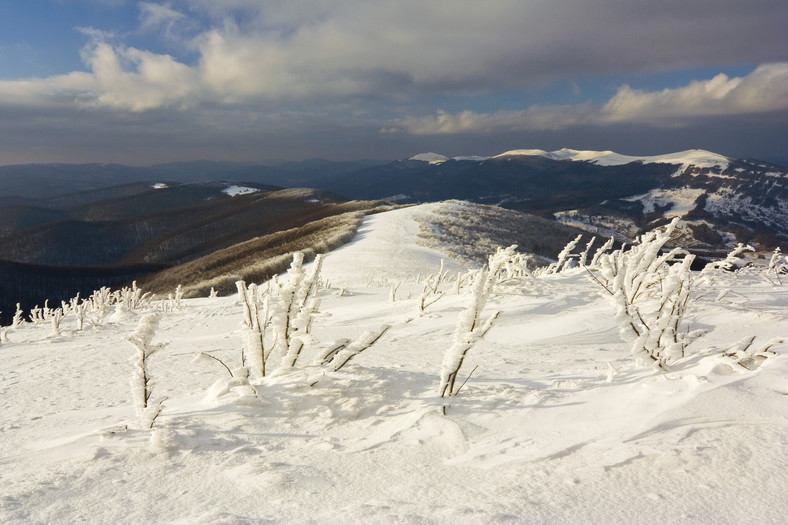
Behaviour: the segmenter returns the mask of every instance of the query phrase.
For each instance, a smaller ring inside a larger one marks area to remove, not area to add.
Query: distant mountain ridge
[[[344,163],[322,159],[261,165],[204,161],[160,164],[145,168],[106,164],[75,165],[57,164],[0,167],[0,211],[14,220],[44,223],[56,219],[59,210],[105,199],[125,197],[144,190],[143,182],[165,181],[180,182],[231,180],[274,186],[316,188],[352,199],[387,199],[407,203],[459,199],[533,213],[624,240],[677,215],[685,219],[685,243],[697,250],[723,250],[736,242],[756,243],[762,250],[788,244],[788,168],[748,159],[734,159],[704,150],[690,150],[662,155],[640,156],[625,155],[610,151],[561,149],[549,152],[541,149],[515,149],[492,156],[445,156],[431,151],[393,162],[365,160]],[[5,224],[1,228],[19,229],[14,224]]]
[[[109,285],[157,272],[176,280],[181,265],[193,275],[212,271],[201,266],[205,257],[223,250],[236,255],[236,247],[255,238],[263,239],[243,252],[252,259],[259,246],[276,251],[282,232],[308,232],[316,240],[330,217],[375,208],[378,204],[357,204],[352,201],[432,202],[456,199],[529,213],[624,242],[675,217],[682,218],[678,243],[701,255],[718,256],[740,241],[763,251],[788,247],[788,169],[755,160],[733,159],[701,149],[639,158],[608,151],[562,149],[550,152],[534,149],[511,150],[491,157],[469,156],[448,157],[432,152],[397,161],[334,162],[322,159],[272,165],[205,162],[173,163],[142,168],[107,164],[72,165],[58,164],[0,167],[0,264],[0,293],[4,317],[32,281],[51,291],[78,282],[95,284],[92,274],[103,275]],[[42,301],[40,297],[59,298],[35,292],[28,301]],[[305,191],[291,188],[316,188]]]
[[[608,151],[577,150],[565,148],[550,152],[537,149],[512,150],[490,157],[447,157],[434,153],[419,154],[408,159],[335,179],[327,188],[353,198],[393,197],[401,201],[418,202],[456,198],[534,213],[603,234],[626,240],[676,216],[683,218],[683,242],[697,251],[720,251],[738,242],[754,244],[764,250],[788,244],[788,169],[756,160],[731,158],[704,150],[691,150],[654,156],[630,156]]]

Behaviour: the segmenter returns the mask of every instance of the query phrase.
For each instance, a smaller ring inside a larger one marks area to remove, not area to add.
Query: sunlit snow
[[[256,188],[247,187],[236,185],[231,185],[222,190],[222,193],[224,193],[231,197],[250,194],[255,193],[261,191]]]
[[[238,524],[259,523],[450,523],[782,523],[788,510],[785,489],[788,479],[788,345],[775,342],[771,355],[747,370],[728,355],[747,344],[757,349],[788,335],[788,278],[781,285],[761,267],[735,273],[695,274],[685,326],[710,331],[665,371],[636,364],[621,338],[610,295],[582,269],[497,283],[481,317],[501,311],[490,331],[469,351],[458,378],[466,382],[457,396],[441,399],[437,393],[444,350],[452,344],[458,317],[469,305],[469,291],[455,281],[464,268],[438,251],[419,244],[420,223],[442,204],[430,204],[367,216],[354,241],[325,257],[311,337],[294,368],[271,370],[266,378],[233,377],[212,358],[194,358],[205,351],[238,371],[244,338],[243,309],[236,296],[182,300],[156,299],[143,311],[116,306],[102,318],[91,312],[81,332],[72,315],[64,319],[58,336],[47,322],[11,328],[0,346],[0,523]],[[136,429],[131,389],[134,349],[127,339],[151,310],[162,314],[152,344],[164,344],[149,360],[154,399],[165,399],[152,430]],[[388,325],[385,336],[336,373],[313,363],[315,356],[337,340],[355,338]],[[418,303],[429,275],[436,276],[443,258],[447,275],[438,286],[441,297],[420,313]]]

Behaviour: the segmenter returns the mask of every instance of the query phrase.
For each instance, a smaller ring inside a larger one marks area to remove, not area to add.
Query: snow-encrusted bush
[[[285,367],[294,367],[304,345],[313,339],[310,332],[312,320],[318,309],[319,302],[315,297],[319,283],[319,274],[322,263],[322,255],[317,255],[310,272],[303,268],[304,253],[296,252],[288,272],[281,281],[276,275],[269,281],[267,286],[262,289],[255,284],[246,285],[242,280],[236,282],[237,291],[244,310],[244,324],[246,328],[242,358],[242,367],[248,357],[252,367],[261,377],[265,377],[267,360],[272,351],[278,351],[283,355],[280,366]],[[266,348],[267,339],[270,346]]]
[[[323,259],[323,255],[317,255],[312,266],[311,271],[307,274],[303,267],[304,253],[296,252],[293,257],[293,261],[287,274],[287,278],[280,292],[279,300],[275,308],[272,327],[277,341],[285,352],[281,362],[281,367],[293,367],[297,360],[304,345],[312,339],[310,332],[312,320],[319,306],[319,302],[315,297],[319,283],[318,278]]]
[[[518,245],[512,245],[506,248],[498,247],[492,257],[495,261],[498,269],[495,276],[499,281],[504,281],[527,278],[533,276],[531,268],[534,263],[534,257],[530,255],[518,253],[516,250]]]
[[[689,301],[692,279],[690,268],[694,256],[679,248],[675,248],[665,253],[660,252],[672,235],[678,223],[677,217],[662,230],[655,230],[643,235],[628,249],[622,248],[599,258],[597,271],[600,277],[595,277],[612,296],[621,328],[621,337],[632,344],[631,351],[638,362],[652,362],[664,368],[669,361],[684,356],[687,345],[705,333],[702,329],[690,332],[679,330]]]
[[[728,254],[724,260],[711,262],[704,267],[701,273],[705,273],[722,270],[727,271],[733,271],[741,268],[746,265],[746,260],[739,256],[746,251],[753,252],[754,248],[749,245],[745,245],[742,243],[738,243],[736,247]]]
[[[767,267],[766,273],[767,279],[771,276],[775,277],[779,285],[782,285],[782,280],[781,275],[788,274],[788,256],[783,256],[779,247],[777,247],[771,256],[770,261]]]
[[[265,332],[271,321],[268,297],[264,299],[261,312],[258,294],[258,286],[253,283],[247,286],[243,280],[238,280],[236,284],[239,298],[243,307],[244,314],[243,321],[246,328],[241,356],[241,367],[245,367],[248,358],[252,366],[261,377],[265,377],[267,355],[264,345]]]

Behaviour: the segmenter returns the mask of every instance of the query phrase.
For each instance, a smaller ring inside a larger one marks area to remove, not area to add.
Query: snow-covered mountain
[[[490,157],[446,157],[434,154],[422,155],[385,166],[377,166],[337,180],[331,189],[358,199],[396,195],[402,200],[429,201],[456,198],[497,205],[547,216],[599,233],[629,239],[675,216],[683,218],[686,244],[697,251],[726,249],[737,242],[755,244],[766,250],[788,242],[788,169],[758,161],[730,158],[704,150],[691,150],[655,156],[628,156],[609,151],[584,151],[565,148],[550,152],[537,149],[512,150]]]
[[[367,216],[353,242],[328,254],[323,261],[309,335],[294,368],[281,367],[282,351],[273,349],[266,378],[241,374],[241,350],[249,340],[243,305],[237,296],[145,302],[133,299],[88,311],[81,331],[73,312],[61,321],[56,335],[52,323],[25,323],[2,334],[0,369],[0,523],[15,525],[34,523],[110,523],[123,524],[376,523],[470,524],[475,523],[782,523],[788,510],[786,457],[788,345],[788,284],[762,266],[733,273],[715,271],[693,275],[692,293],[681,328],[709,330],[664,370],[636,363],[621,336],[612,297],[581,268],[540,276],[511,276],[496,283],[482,311],[484,320],[500,311],[490,330],[467,351],[454,397],[438,397],[439,373],[471,305],[477,304],[463,263],[448,256],[439,244],[423,245],[436,220],[468,213],[459,202],[418,206]],[[156,349],[147,362],[151,407],[164,400],[151,429],[141,427],[132,393],[137,391],[135,344]],[[389,330],[337,372],[316,360],[346,339],[357,341],[386,325]],[[259,284],[260,295],[288,285],[292,276],[282,274],[275,285]],[[158,329],[151,328],[149,314],[158,315]],[[463,229],[447,227],[461,242]],[[311,266],[292,275],[311,275]],[[275,311],[278,296],[268,296]]]

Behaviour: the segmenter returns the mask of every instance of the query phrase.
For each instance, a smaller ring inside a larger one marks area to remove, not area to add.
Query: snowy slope
[[[682,171],[691,165],[701,168],[716,168],[722,171],[728,167],[728,158],[709,151],[696,149],[673,153],[653,156],[632,156],[619,154],[612,151],[576,150],[565,148],[551,152],[537,149],[523,149],[507,151],[491,158],[496,158],[512,156],[541,156],[553,160],[567,160],[589,162],[604,166],[624,165],[632,162],[675,164],[682,166]]]
[[[77,332],[73,316],[63,321],[63,335],[52,336],[50,326],[26,324],[11,330],[0,348],[0,522],[5,523],[612,523],[783,523],[788,507],[784,494],[788,475],[788,349],[784,343],[754,372],[730,366],[720,352],[746,337],[756,336],[756,346],[788,333],[788,285],[773,285],[759,273],[720,274],[696,279],[687,325],[710,330],[669,373],[635,365],[619,335],[609,298],[582,270],[498,285],[485,312],[502,311],[496,325],[470,352],[461,372],[463,381],[478,366],[459,394],[448,402],[436,396],[442,352],[451,343],[458,314],[468,303],[467,293],[458,294],[452,281],[441,286],[445,295],[419,316],[416,303],[422,288],[415,279],[438,270],[441,253],[418,246],[416,220],[435,208],[420,206],[368,217],[355,242],[325,257],[320,312],[313,325],[314,344],[306,348],[296,367],[252,381],[258,395],[232,384],[226,371],[213,360],[193,358],[206,351],[237,368],[242,344],[241,307],[236,297],[187,300],[163,316],[154,341],[167,344],[149,363],[157,397],[168,397],[152,431],[134,429],[129,382],[133,349],[126,341],[144,312],[119,310]],[[352,338],[385,324],[392,326],[383,338],[337,373],[310,364],[315,354],[337,338]],[[401,282],[391,302],[391,284]]]
[[[442,155],[434,153],[428,152],[430,153],[424,153],[413,156],[408,160],[413,160],[426,162],[430,164],[439,164],[444,162],[448,160],[448,158]]]

